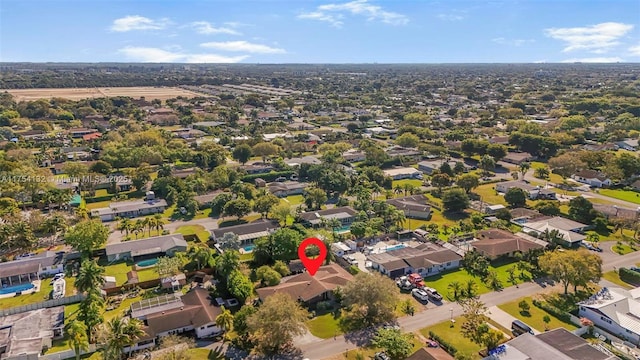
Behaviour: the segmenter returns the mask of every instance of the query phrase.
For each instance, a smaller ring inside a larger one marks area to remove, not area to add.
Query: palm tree
[[[230,331],[233,325],[234,316],[233,315],[230,311],[223,306],[221,306],[221,313],[216,317],[215,321],[216,325],[226,332]]]
[[[154,227],[156,230],[158,235],[160,234],[160,230],[164,230],[164,227],[165,221],[161,214],[155,214],[153,217],[154,223]]]
[[[137,239],[139,233],[142,232],[144,236],[144,231],[145,225],[142,219],[137,219],[133,225],[134,233]]]
[[[392,209],[390,215],[390,219],[391,223],[395,225],[397,229],[401,230],[406,219],[406,217],[404,211],[397,209]]]
[[[131,318],[115,317],[102,325],[100,331],[101,341],[104,345],[103,358],[106,360],[118,360],[122,358],[122,353],[124,347],[133,343],[144,334],[142,327],[142,323],[139,319]]]
[[[121,233],[125,231],[125,236],[129,237],[129,232],[132,230],[133,226],[132,220],[128,218],[124,218],[122,219],[121,219],[118,225],[118,229]]]
[[[531,167],[531,164],[528,162],[524,162],[519,165],[519,170],[522,175],[522,179],[524,179],[527,172]]]
[[[452,294],[452,297],[454,301],[458,301],[463,291],[463,287],[461,283],[457,281],[452,281],[448,286],[448,288]]]
[[[214,263],[214,259],[212,251],[207,247],[201,246],[196,249],[193,257],[195,261],[196,261],[198,265],[198,269],[202,269],[204,267],[209,267]]]
[[[99,266],[95,260],[83,260],[79,271],[75,281],[75,285],[76,289],[80,292],[86,292],[92,289],[98,289],[103,285],[105,281],[103,277],[104,272],[103,268]]]
[[[395,195],[397,195],[402,194],[403,190],[401,185],[397,184],[399,185],[394,186],[393,190]]]
[[[75,212],[76,217],[80,220],[85,220],[89,218],[89,214],[88,210],[84,207],[80,206],[82,207],[78,207]]]
[[[65,329],[66,334],[69,341],[69,345],[75,351],[76,360],[80,360],[80,352],[89,350],[89,343],[87,335],[87,329],[86,325],[82,322],[77,320],[73,320],[68,323]]]
[[[149,237],[151,237],[151,234],[152,224],[150,224],[150,222],[151,218],[147,217],[145,217],[145,218],[141,220],[142,226],[142,232],[144,236],[144,229],[147,228],[148,228],[149,232]]]

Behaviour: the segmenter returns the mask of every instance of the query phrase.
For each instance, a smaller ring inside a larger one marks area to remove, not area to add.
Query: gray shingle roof
[[[160,251],[165,252],[170,249],[176,247],[187,247],[187,243],[182,234],[174,234],[170,235],[161,236],[138,240],[134,240],[125,242],[110,244],[106,246],[106,254],[109,255],[120,254],[128,252],[142,252],[148,249],[154,248],[158,248]]]

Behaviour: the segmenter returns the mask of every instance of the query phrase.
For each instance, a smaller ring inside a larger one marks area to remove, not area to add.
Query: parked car
[[[592,247],[594,248],[590,250],[592,250],[598,252],[603,252],[603,249],[599,247]]]
[[[355,257],[348,255],[346,255],[342,258],[350,264],[350,265],[354,265],[356,266],[358,265],[358,261],[355,258]]]
[[[375,353],[374,358],[374,360],[391,360],[391,359],[386,353],[382,352],[377,352],[379,353]]]
[[[443,297],[439,294],[437,290],[432,288],[424,288],[425,292],[428,294],[429,298],[439,302],[442,301]]]
[[[422,289],[418,288],[411,290],[412,296],[413,296],[417,299],[426,302],[428,302],[428,296],[427,292]]]
[[[388,330],[400,330],[400,326],[396,324],[392,324],[388,323],[383,325],[382,328]]]
[[[277,182],[283,182],[287,181],[287,178],[282,176],[277,178],[274,180]]]

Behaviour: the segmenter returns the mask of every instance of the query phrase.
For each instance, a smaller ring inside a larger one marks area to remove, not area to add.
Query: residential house
[[[621,141],[615,142],[615,145],[619,146],[618,147],[618,148],[630,151],[634,151],[638,150],[639,146],[639,142],[638,139],[626,139]]]
[[[99,133],[97,129],[93,128],[72,128],[67,131],[67,134],[72,138],[83,138],[83,136],[95,133]]]
[[[640,193],[640,179],[637,180],[630,185],[635,191],[639,191]]]
[[[523,208],[517,208],[510,210],[511,217],[511,221],[519,225],[523,224],[527,222],[530,222],[535,220],[546,216],[535,210]]]
[[[296,181],[285,181],[283,182],[272,182],[267,185],[268,190],[274,195],[280,197],[286,197],[292,195],[296,195],[303,194],[306,187],[308,187],[308,183],[304,183]]]
[[[103,221],[112,221],[118,218],[131,218],[164,212],[169,204],[163,199],[150,199],[146,200],[137,200],[125,201],[111,202],[108,207],[100,208],[91,210],[91,216],[100,218]]]
[[[396,134],[398,130],[382,127],[373,127],[365,129],[365,133],[371,136],[392,136]]]
[[[94,132],[94,133],[87,134],[82,136],[83,141],[88,142],[94,141],[100,139],[102,136],[102,134],[98,132]]]
[[[398,167],[400,168],[395,168],[383,170],[385,177],[390,177],[394,180],[409,179],[422,179],[422,174],[419,170],[412,167]]]
[[[556,328],[556,329],[535,335],[527,333],[518,336],[490,351],[488,355],[482,360],[588,360],[615,360],[619,359],[617,356],[600,351],[601,347],[595,347],[579,336],[563,328]]]
[[[423,347],[418,350],[404,360],[454,360],[455,358],[449,354],[441,347]]]
[[[175,275],[167,277],[161,279],[161,287],[164,289],[172,289],[170,290],[176,291],[181,290],[182,286],[186,285],[186,276],[184,273],[180,273]]]
[[[539,236],[547,232],[551,232],[556,229],[561,236],[562,236],[564,245],[568,247],[577,247],[586,237],[583,233],[589,226],[572,220],[561,217],[552,217],[548,218],[541,218],[531,222],[526,222],[522,224],[522,231],[529,234],[533,234]]]
[[[46,139],[47,135],[44,131],[40,130],[28,130],[16,134],[16,135],[21,137],[25,140],[41,140]]]
[[[372,253],[367,255],[367,260],[372,262],[372,268],[392,278],[394,278],[412,273],[417,273],[424,277],[431,276],[447,270],[458,268],[463,257],[451,250],[430,243],[426,243],[415,247],[406,247],[388,251],[381,253]]]
[[[626,219],[640,219],[640,207],[633,209],[626,208],[619,206],[615,205],[593,204],[593,208],[597,211],[603,214],[607,219],[611,218]]]
[[[215,197],[222,193],[222,191],[215,191],[200,195],[198,195],[194,196],[194,200],[199,204],[200,208],[203,208],[210,207],[211,203]]]
[[[17,260],[4,262],[0,262],[0,284],[2,287],[20,284],[30,282],[60,273],[64,272],[64,254],[51,251],[44,251],[44,252],[28,257]]]
[[[215,320],[220,313],[222,308],[212,305],[208,290],[197,286],[182,296],[175,294],[164,295],[159,297],[142,300],[131,305],[131,318],[140,319],[144,323],[143,330],[146,334],[141,336],[133,346],[123,349],[135,351],[153,347],[165,336],[178,334],[193,331],[198,339],[205,338],[222,333],[222,329],[216,325]]]
[[[529,198],[532,200],[557,200],[557,193],[550,189],[546,189],[539,187],[535,187],[537,188],[528,192]]]
[[[484,209],[482,209],[483,212],[488,215],[495,215],[499,211],[506,208],[504,205],[500,204],[490,205],[492,204],[488,204],[484,206]]]
[[[142,258],[149,258],[163,256],[173,256],[178,252],[185,252],[187,249],[187,243],[182,234],[173,234],[171,235],[166,235],[137,240],[133,240],[117,243],[107,244],[105,248],[106,254],[109,262],[121,260],[131,260],[136,261]]]
[[[401,158],[412,161],[417,161],[421,159],[423,154],[422,152],[414,148],[406,148],[399,146],[394,146],[387,149],[386,150],[387,155],[391,158]]]
[[[524,152],[508,152],[506,156],[502,159],[502,161],[513,164],[518,165],[519,165],[525,162],[529,162],[535,159],[535,157],[528,153]]]
[[[171,131],[173,137],[177,137],[183,139],[195,139],[200,138],[205,136],[206,134],[204,131],[196,129],[186,128],[179,128],[181,129],[176,129]]]
[[[284,159],[284,161],[287,165],[292,167],[299,166],[302,164],[310,164],[312,165],[321,164],[321,160],[317,157],[313,156],[303,156],[305,157],[296,158]]]
[[[231,226],[211,230],[212,240],[216,241],[224,236],[225,233],[232,233],[238,236],[242,245],[252,244],[254,240],[262,237],[266,237],[276,230],[280,228],[278,221],[262,219],[251,223]]]
[[[268,173],[276,169],[272,166],[274,165],[263,163],[257,162],[252,164],[242,165],[238,168],[247,172],[247,174],[259,174]]]
[[[349,227],[358,214],[356,210],[348,206],[338,207],[330,209],[314,211],[310,211],[302,213],[299,216],[301,220],[306,226],[319,227],[322,225],[323,220],[325,221],[333,219],[338,219],[340,222],[342,227]]]
[[[62,339],[64,335],[64,306],[58,306],[56,307],[38,309],[6,316],[0,318],[0,358],[4,360],[26,360],[37,359],[41,357],[44,350],[52,348],[52,340]]]
[[[496,183],[495,190],[500,193],[507,193],[509,189],[514,188],[518,188],[522,189],[526,192],[529,193],[529,192],[537,189],[537,187],[531,185],[527,182],[520,180],[515,180],[511,181]]]
[[[414,195],[400,198],[396,198],[387,200],[386,203],[395,207],[400,210],[402,210],[407,218],[422,219],[429,219],[431,216],[431,207],[427,204],[428,199],[422,195]]]
[[[338,287],[343,287],[353,280],[353,276],[339,265],[333,263],[329,265],[321,266],[313,277],[307,272],[283,278],[278,286],[258,288],[256,291],[261,301],[276,293],[283,293],[289,295],[292,299],[300,301],[306,306],[312,306],[321,301],[334,300],[334,296],[333,291]]]
[[[512,257],[517,253],[525,253],[531,250],[538,249],[545,249],[546,243],[540,240],[534,241],[519,237],[508,231],[499,229],[489,229],[480,231],[476,234],[476,239],[471,245],[477,252],[491,260],[494,260],[500,257]]]
[[[508,145],[509,143],[509,136],[494,136],[489,139],[489,143],[491,144]]]
[[[432,160],[422,161],[418,163],[418,170],[428,175],[432,175],[435,170],[439,170],[442,165],[446,163],[453,169],[456,165],[456,161],[447,161],[443,159],[438,160]],[[465,165],[465,169],[469,167]]]
[[[337,257],[341,257],[352,252],[352,249],[346,244],[342,242],[336,242],[331,244],[331,250]]]
[[[161,126],[169,126],[176,125],[180,124],[180,119],[177,115],[173,109],[167,108],[158,108],[156,109],[150,109],[147,117],[147,121],[153,124]]]
[[[574,180],[588,185],[592,187],[597,187],[599,188],[609,186],[612,184],[612,180],[602,173],[594,170],[584,169],[571,176]]]
[[[579,316],[587,318],[593,322],[596,327],[601,328],[622,339],[630,342],[636,345],[640,345],[640,287],[629,290],[619,288],[603,288],[597,293],[586,300],[579,303]]]
[[[342,155],[342,156],[346,161],[351,163],[356,162],[358,162],[366,160],[366,155],[363,151],[356,149],[352,149],[345,151]]]
[[[279,133],[263,134],[263,139],[266,141],[271,141],[277,138],[282,138],[286,139],[295,137],[291,134],[287,132],[285,133]]]

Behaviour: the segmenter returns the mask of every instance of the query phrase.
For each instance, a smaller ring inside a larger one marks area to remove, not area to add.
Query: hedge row
[[[535,306],[547,312],[562,321],[568,323],[572,323],[571,318],[571,316],[567,313],[554,306],[550,305],[545,302],[541,302],[537,300],[534,299],[532,302]]]
[[[455,356],[458,351],[454,346],[445,341],[433,332],[429,330],[429,335],[431,339],[437,341],[439,344],[441,348],[442,348],[448,353],[452,356]]]
[[[618,272],[621,280],[622,280],[628,283],[635,284],[640,284],[640,273],[637,272],[623,267],[621,268],[620,268]]]
[[[272,172],[260,174],[254,174],[246,175],[241,178],[242,181],[247,182],[251,182],[255,180],[256,179],[261,178],[266,181],[269,182],[273,181],[277,178],[283,176],[289,178],[293,173],[294,175],[294,171],[281,171],[277,172],[273,171]]]

